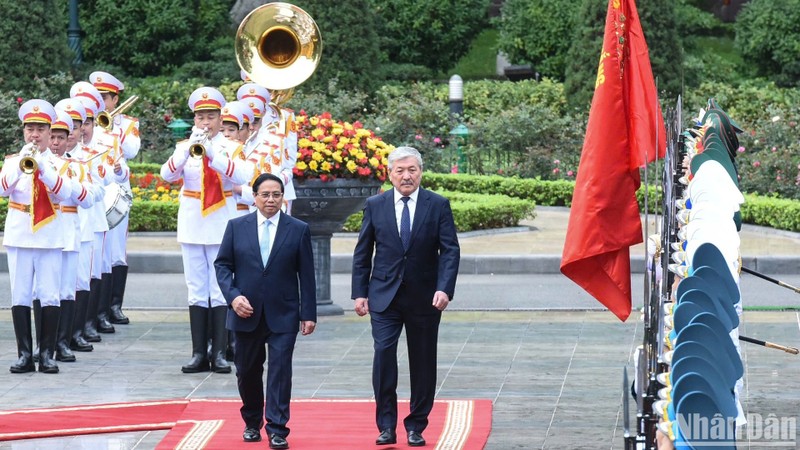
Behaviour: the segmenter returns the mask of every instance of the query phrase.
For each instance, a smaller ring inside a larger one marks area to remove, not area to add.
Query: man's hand
[[[310,335],[315,329],[315,325],[316,325],[314,321],[301,321],[301,329],[302,335]]]
[[[368,298],[355,298],[355,311],[359,316],[363,316],[369,313]]]
[[[448,307],[450,301],[448,295],[442,291],[436,291],[433,297],[432,305],[439,310],[442,311]]]
[[[253,313],[253,309],[251,305],[245,296],[240,295],[233,300],[231,304],[234,311],[239,317],[244,318],[249,318]]]

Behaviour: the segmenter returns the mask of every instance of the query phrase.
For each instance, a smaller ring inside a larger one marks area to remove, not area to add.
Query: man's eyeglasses
[[[266,199],[270,198],[279,199],[283,196],[283,192],[260,192],[262,193],[257,193],[256,196]]]

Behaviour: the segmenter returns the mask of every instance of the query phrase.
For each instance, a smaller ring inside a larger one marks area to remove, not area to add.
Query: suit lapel
[[[420,188],[418,193],[416,209],[412,221],[411,245],[412,245],[420,229],[430,208],[430,197],[427,191]]]
[[[289,229],[291,226],[283,212],[279,212],[279,220],[274,241],[270,249],[270,255],[265,268],[263,269],[266,271],[275,259],[275,256],[285,241],[290,231]]]
[[[258,212],[254,212],[249,214],[246,218],[243,223],[245,234],[245,240],[250,242],[245,248],[254,249],[258,254],[258,258],[260,261],[260,253],[258,249],[260,249],[260,245],[258,237],[258,223],[257,216]]]

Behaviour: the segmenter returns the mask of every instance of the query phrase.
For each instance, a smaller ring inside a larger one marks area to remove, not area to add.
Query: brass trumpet
[[[19,167],[22,172],[29,175],[35,173],[38,169],[38,164],[34,156],[39,152],[37,144],[30,143],[28,148],[30,148],[32,153],[31,155],[22,157],[19,162]]]
[[[189,149],[189,153],[192,158],[197,159],[201,159],[205,156],[206,152],[205,146],[208,140],[209,133],[206,129],[203,139],[199,142],[194,143],[190,144]]]
[[[105,111],[100,112],[95,119],[97,124],[106,130],[109,131],[113,129],[113,120],[115,116],[122,113],[128,109],[138,100],[138,96],[134,95],[126,100],[111,112],[110,113]]]

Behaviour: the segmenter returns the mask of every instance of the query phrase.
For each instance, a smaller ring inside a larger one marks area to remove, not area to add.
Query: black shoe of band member
[[[32,356],[33,343],[31,325],[31,307],[23,306],[12,306],[12,318],[17,344],[19,360],[9,368],[11,373],[23,373],[34,372],[36,368],[33,361]]]
[[[129,324],[130,322],[129,318],[122,312],[122,307],[128,272],[128,265],[112,266],[112,294],[110,306],[109,321],[113,324]]]
[[[73,319],[75,308],[75,301],[71,300],[61,300],[60,305],[60,316],[58,324],[58,328],[56,342],[56,360],[64,362],[75,362],[76,358],[70,347],[72,331]]]
[[[42,341],[40,346],[39,361],[39,372],[54,374],[59,372],[59,368],[54,358],[56,341],[58,329],[60,310],[60,306],[46,306],[42,308]]]
[[[70,349],[74,351],[87,352],[93,351],[93,346],[84,339],[83,335],[84,325],[86,321],[86,314],[89,296],[90,295],[89,291],[77,291],[75,297],[75,309],[73,317],[72,332],[70,343]]]
[[[192,340],[192,359],[185,365],[181,369],[183,373],[192,373],[205,372],[210,370],[209,361],[207,357],[208,323],[209,308],[205,308],[200,306],[189,306],[191,336]]]
[[[112,277],[111,273],[103,273],[101,280],[100,294],[97,317],[97,332],[107,334],[115,333],[115,329],[109,320],[109,316],[112,291]]]

